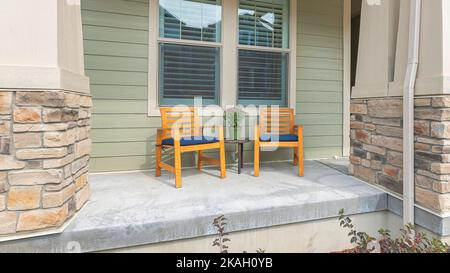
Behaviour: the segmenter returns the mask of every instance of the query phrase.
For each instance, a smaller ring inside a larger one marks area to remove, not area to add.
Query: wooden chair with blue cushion
[[[298,175],[302,177],[304,176],[304,159],[303,136],[303,126],[298,125],[294,125],[294,109],[275,107],[273,108],[261,108],[259,113],[260,117],[259,125],[256,125],[255,130],[254,155],[254,174],[257,178],[259,176],[260,154],[260,148],[268,147],[275,148],[294,148],[294,165],[298,165]]]
[[[201,126],[201,121],[198,115],[197,109],[193,107],[164,107],[160,109],[162,121],[162,128],[158,129],[156,143],[156,177],[161,176],[161,169],[164,169],[175,174],[176,185],[177,189],[182,187],[181,170],[181,154],[188,152],[198,152],[198,159],[197,168],[201,170],[204,162],[220,166],[221,176],[222,180],[226,176],[225,161],[225,148],[223,127],[217,126],[218,136],[205,136],[203,132],[205,128]],[[175,165],[174,167],[162,161],[162,150],[166,148],[173,148]],[[210,158],[203,155],[204,150],[220,149],[220,160]]]

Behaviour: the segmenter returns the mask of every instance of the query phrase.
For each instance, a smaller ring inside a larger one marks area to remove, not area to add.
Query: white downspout
[[[405,225],[415,223],[414,215],[415,205],[415,181],[414,158],[414,108],[415,86],[419,61],[420,32],[421,18],[421,0],[410,0],[410,14],[409,37],[408,60],[407,69],[405,77],[404,90],[404,94],[403,115],[404,119],[403,124],[403,162],[404,178],[403,201],[403,220]]]

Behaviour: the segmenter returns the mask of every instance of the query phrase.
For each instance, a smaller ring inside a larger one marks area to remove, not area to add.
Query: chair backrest
[[[201,135],[201,121],[199,117],[197,109],[194,107],[161,107],[160,110],[162,122],[162,128],[165,130],[163,138],[169,138],[173,137],[174,130],[178,130],[180,137],[192,137]]]
[[[289,108],[271,107],[266,108],[260,108],[259,122],[260,130],[260,134],[289,134],[293,133],[294,129],[294,110]]]

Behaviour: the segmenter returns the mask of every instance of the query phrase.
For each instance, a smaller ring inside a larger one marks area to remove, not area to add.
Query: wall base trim
[[[74,73],[70,71],[53,67],[40,67],[0,66],[0,89],[7,89],[16,90],[25,89],[30,91],[37,90],[63,90],[77,92],[85,94],[90,94],[90,82],[88,77]]]

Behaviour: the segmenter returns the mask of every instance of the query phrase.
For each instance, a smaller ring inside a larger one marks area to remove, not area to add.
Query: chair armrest
[[[178,140],[179,141],[181,137],[180,138],[180,134],[178,130],[173,130],[169,128],[157,128],[157,138],[156,140],[157,144],[161,144],[163,140],[167,138],[166,136],[168,135],[176,141]]]
[[[300,132],[302,132],[304,127],[303,125],[294,125],[293,129],[294,131],[293,133],[298,136],[300,135]]]

